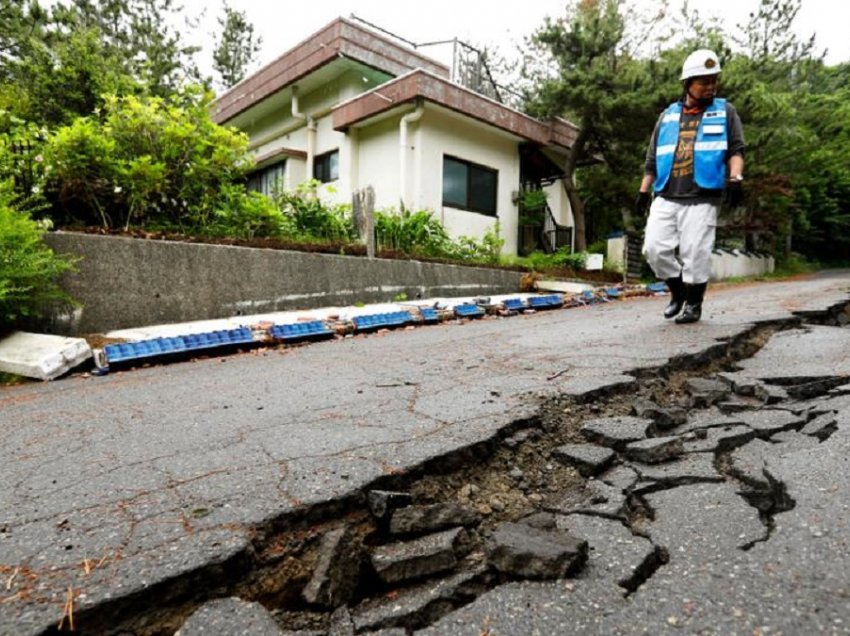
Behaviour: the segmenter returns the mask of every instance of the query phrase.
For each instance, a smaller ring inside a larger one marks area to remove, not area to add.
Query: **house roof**
[[[541,121],[504,105],[421,68],[409,72],[361,95],[340,104],[333,109],[333,126],[335,130],[343,131],[405,104],[414,103],[418,100],[433,103],[513,134],[525,140],[545,146],[558,146],[568,149],[577,136],[578,127],[563,119],[557,118],[547,121]]]
[[[425,69],[437,76],[449,78],[450,72],[448,67],[392,40],[346,19],[338,18],[220,96],[214,104],[213,119],[218,123],[224,123],[270,96],[341,57],[349,58],[392,76],[398,76],[417,68]]]

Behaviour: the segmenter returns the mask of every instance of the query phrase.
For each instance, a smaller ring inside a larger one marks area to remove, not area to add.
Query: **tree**
[[[49,126],[68,123],[76,116],[90,114],[102,104],[101,95],[108,93],[168,96],[188,82],[201,78],[192,57],[198,48],[182,45],[180,33],[172,27],[182,16],[182,10],[170,0],[71,0],[69,4],[56,3],[46,10],[35,0],[0,0],[3,18],[0,22],[0,106],[23,118]]]
[[[223,6],[223,15],[217,18],[220,30],[215,39],[215,46],[213,56],[213,67],[218,76],[218,84],[223,89],[229,88],[243,79],[252,63],[255,55],[259,52],[262,44],[262,38],[255,34],[254,26],[247,20],[245,11],[236,11],[225,2]]]
[[[650,68],[638,60],[630,50],[640,42],[627,35],[626,23],[636,18],[622,0],[582,0],[567,7],[567,17],[555,20],[549,19],[531,36],[529,60],[534,60],[527,68],[526,77],[532,83],[527,89],[526,109],[537,116],[563,116],[580,127],[564,166],[564,184],[574,216],[576,250],[586,248],[585,209],[575,180],[576,170],[581,165],[603,160],[612,174],[640,176],[640,161],[657,114],[658,88],[667,76],[662,65],[658,74],[653,75]],[[625,204],[625,192],[619,198],[620,208]]]

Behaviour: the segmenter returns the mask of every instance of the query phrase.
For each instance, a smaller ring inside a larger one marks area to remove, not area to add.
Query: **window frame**
[[[317,180],[324,184],[333,182],[339,180],[339,149],[337,148],[318,155],[314,156],[312,170],[312,178]],[[325,161],[327,161],[328,180],[324,179],[322,175],[317,175],[317,169],[320,165],[324,165]],[[336,155],[336,175],[333,177],[331,170],[332,165],[331,160],[334,155]]]
[[[442,206],[455,209],[472,212],[488,216],[498,217],[498,200],[499,170],[487,166],[463,159],[453,155],[443,154],[443,169]],[[454,202],[447,202],[445,196],[445,170],[446,160],[452,161],[458,164],[462,164],[466,169],[466,190],[465,205],[460,205]],[[472,200],[472,175],[474,170],[485,173],[494,177],[493,193],[493,210],[486,209],[482,206],[476,206]]]
[[[288,160],[284,158],[254,170],[246,176],[245,186],[247,190],[261,193],[267,196],[271,196],[274,194],[272,186],[274,185],[268,181],[267,175],[273,172],[278,173],[276,179],[280,179],[280,186],[283,190],[283,182],[285,178]],[[259,179],[261,188],[251,188],[251,182]],[[266,192],[264,186],[268,186],[270,191]]]

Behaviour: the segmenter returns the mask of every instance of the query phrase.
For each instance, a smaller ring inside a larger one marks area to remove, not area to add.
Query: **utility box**
[[[586,258],[585,265],[585,270],[602,270],[603,266],[603,254],[588,254]]]

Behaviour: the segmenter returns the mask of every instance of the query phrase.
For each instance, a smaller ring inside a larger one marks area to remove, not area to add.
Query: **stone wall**
[[[55,251],[81,257],[75,274],[67,275],[62,285],[82,306],[71,315],[57,317],[45,330],[70,335],[101,333],[115,329],[299,309],[391,301],[402,292],[409,299],[436,297],[486,295],[518,292],[521,273],[503,270],[419,262],[260,249],[114,237],[77,233],[56,232],[46,235],[46,241]]]

